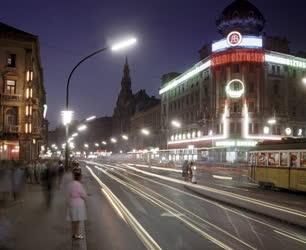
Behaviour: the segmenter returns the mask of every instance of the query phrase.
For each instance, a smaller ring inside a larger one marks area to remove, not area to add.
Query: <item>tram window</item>
[[[271,166],[278,166],[279,164],[279,153],[269,153],[268,156],[268,165]]]
[[[261,166],[266,166],[267,165],[266,158],[266,154],[264,153],[259,153],[258,156],[258,165]]]
[[[298,153],[293,152],[291,153],[290,154],[290,167],[298,167]]]
[[[301,155],[301,159],[300,166],[302,167],[306,167],[306,152],[302,152]]]
[[[281,159],[280,157],[281,161],[281,166],[283,166],[287,167],[288,165],[288,153],[281,153]]]

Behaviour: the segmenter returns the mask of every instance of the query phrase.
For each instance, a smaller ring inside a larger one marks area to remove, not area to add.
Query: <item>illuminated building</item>
[[[47,131],[47,122],[45,118],[47,108],[46,103],[39,47],[38,37],[7,25],[0,22],[0,68],[1,72],[0,85],[0,160],[14,159],[27,160],[37,159],[41,149],[45,143]]]
[[[162,128],[168,139],[168,149],[187,149],[191,145],[200,150],[196,151],[197,157],[219,161],[246,161],[248,148],[255,146],[257,142],[264,140],[279,140],[285,136],[302,137],[306,135],[306,88],[302,80],[306,75],[306,59],[290,52],[288,40],[264,35],[263,31],[265,23],[265,19],[258,9],[247,0],[237,0],[225,8],[216,22],[218,30],[222,38],[204,46],[200,51],[201,61],[182,74],[172,73],[162,76],[163,83],[160,89],[162,104]],[[171,128],[171,122],[174,118],[182,123],[182,128]],[[181,160],[185,157],[184,153],[174,158]]]

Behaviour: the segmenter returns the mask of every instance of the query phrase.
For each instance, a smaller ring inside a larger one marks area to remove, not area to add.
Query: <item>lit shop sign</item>
[[[228,96],[231,98],[237,99],[242,97],[242,96],[245,92],[245,88],[244,84],[241,80],[237,79],[233,79],[235,80],[231,80],[226,86],[226,89],[225,89]]]
[[[197,64],[190,70],[184,73],[178,77],[167,83],[167,84],[164,88],[160,89],[159,93],[160,95],[166,92],[184,82],[190,78],[193,77],[204,70],[210,67],[211,65],[211,60],[209,60],[205,62],[201,62]]]
[[[254,147],[258,144],[257,143],[256,141],[246,140],[228,140],[224,141],[216,141],[216,147]]]
[[[226,39],[223,39],[212,44],[212,52],[216,52],[228,49],[234,47],[248,48],[257,49],[261,49],[263,46],[263,42],[262,37],[250,36],[243,36],[238,32],[231,32]]]
[[[231,52],[215,55],[212,58],[212,66],[216,66],[225,64],[234,63],[246,62],[263,63],[264,61],[264,53],[260,51],[231,51]]]
[[[301,58],[297,58],[297,57],[283,55],[283,56],[277,54],[267,53],[265,55],[265,62],[275,63],[278,64],[285,65],[298,68],[302,68],[306,69],[306,60]]]

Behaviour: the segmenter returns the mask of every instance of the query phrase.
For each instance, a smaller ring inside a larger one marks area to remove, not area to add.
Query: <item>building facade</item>
[[[38,37],[7,25],[0,22],[0,123],[0,159],[32,160],[37,158],[40,152],[41,146],[45,145],[46,141],[47,121],[44,119],[46,114],[46,96],[43,81],[43,75],[40,57],[39,44]]]
[[[163,137],[161,133],[160,134],[161,128],[161,109],[160,100],[156,99],[155,100],[151,99],[151,102],[149,102],[147,107],[144,109],[135,113],[131,119],[131,144],[132,148],[136,150],[143,149],[161,147],[163,146]],[[142,129],[145,129],[149,131],[148,136],[141,133]]]
[[[303,81],[306,76],[306,59],[295,55],[290,50],[289,43],[285,38],[269,37],[263,33],[265,23],[265,19],[258,9],[247,0],[237,0],[225,8],[216,22],[217,29],[223,38],[203,47],[200,51],[201,61],[182,74],[171,73],[164,76],[160,92],[162,104],[161,117],[163,131],[168,135],[167,147],[172,150],[168,160],[192,159],[196,160],[229,161],[246,161],[248,149],[263,140],[279,140],[283,137],[306,137],[306,86]],[[183,126],[178,129],[171,128],[172,119],[179,120]]]

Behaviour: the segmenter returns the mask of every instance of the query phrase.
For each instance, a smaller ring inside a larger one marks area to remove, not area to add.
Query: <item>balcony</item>
[[[20,133],[21,129],[21,126],[15,125],[7,125],[9,126],[5,126],[4,129],[4,133],[6,133],[15,134]]]
[[[0,97],[1,103],[6,102],[18,102],[22,101],[22,97],[21,95],[13,94],[2,93],[1,95],[0,93]]]

